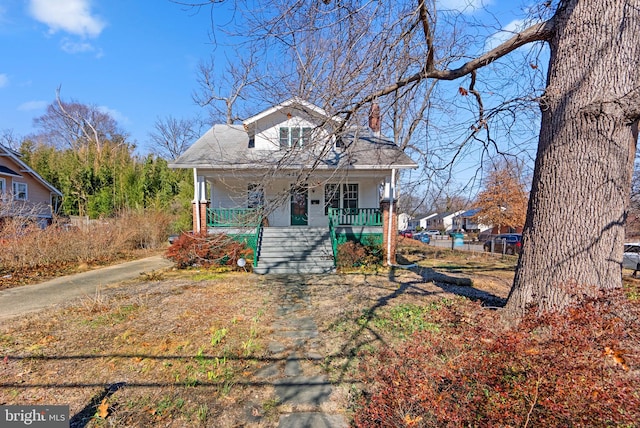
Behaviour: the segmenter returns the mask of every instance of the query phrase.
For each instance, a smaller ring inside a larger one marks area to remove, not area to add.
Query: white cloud
[[[119,111],[115,109],[110,108],[106,106],[98,106],[98,110],[109,115],[114,119],[120,124],[125,124],[129,122],[129,121],[128,117],[127,117]]]
[[[95,52],[97,58],[103,57],[103,51],[90,43],[86,42],[77,42],[67,38],[64,38],[61,42],[61,49],[66,52],[70,54],[85,53]]]
[[[18,110],[22,111],[26,111],[41,110],[45,108],[46,108],[49,103],[46,101],[27,101],[29,102],[22,103],[18,108]]]
[[[464,14],[472,14],[481,9],[493,3],[494,0],[437,0],[437,4],[438,10],[451,10],[460,12]]]
[[[98,17],[91,14],[90,7],[90,0],[30,0],[29,10],[33,18],[49,26],[50,33],[54,33],[60,30],[76,35],[94,37],[98,36],[107,24]]]
[[[486,40],[485,45],[485,51],[488,51],[498,46],[506,41],[512,37],[517,33],[525,29],[527,25],[527,21],[520,19],[512,21],[508,24],[500,31],[491,36]]]
[[[9,82],[9,79],[7,75],[5,74],[0,74],[0,88],[7,86]]]

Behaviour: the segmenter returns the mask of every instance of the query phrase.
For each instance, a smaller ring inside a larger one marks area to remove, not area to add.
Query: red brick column
[[[197,230],[198,218],[199,202],[193,200],[192,205],[192,229],[194,234],[196,234],[200,231]]]
[[[390,219],[390,207],[392,202],[389,200],[382,200],[380,206],[383,216],[383,253],[385,258],[384,260],[386,264],[389,259],[391,264],[396,264],[396,254],[398,230],[397,227],[397,214],[394,206],[393,214]],[[389,237],[389,221],[391,221],[391,246],[388,245]],[[387,251],[390,247],[390,257],[387,257]]]
[[[210,201],[201,201],[197,202],[192,202],[192,209],[193,229],[194,233],[198,233],[207,234],[207,226],[206,222],[207,216],[207,209],[210,205]],[[199,208],[200,222],[200,230],[196,230],[197,226],[198,214],[198,210]]]

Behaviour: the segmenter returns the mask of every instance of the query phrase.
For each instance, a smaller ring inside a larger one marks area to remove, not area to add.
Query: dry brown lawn
[[[275,427],[280,414],[297,410],[277,402],[272,382],[255,375],[262,368],[273,363],[285,365],[268,351],[284,292],[292,283],[303,285],[310,298],[301,315],[314,317],[319,333],[318,352],[324,359],[304,369],[326,374],[334,383],[334,392],[330,401],[318,410],[344,414],[348,421],[359,382],[357,368],[359,351],[385,346],[398,339],[396,331],[368,322],[396,307],[407,307],[466,297],[481,301],[488,307],[499,306],[507,295],[516,259],[432,249],[420,244],[402,249],[405,262],[418,262],[420,268],[354,272],[322,276],[294,277],[257,276],[243,272],[173,271],[106,290],[97,295],[69,303],[66,307],[47,310],[4,323],[0,328],[0,404],[63,404],[71,406],[72,426],[166,427],[199,426],[231,427],[240,426]]]

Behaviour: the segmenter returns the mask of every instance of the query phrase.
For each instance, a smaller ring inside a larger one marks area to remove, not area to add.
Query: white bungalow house
[[[333,270],[337,244],[348,240],[383,242],[390,262],[394,262],[396,225],[385,222],[387,212],[396,223],[393,203],[395,173],[400,170],[418,166],[392,142],[369,129],[343,129],[343,120],[304,100],[294,98],[252,116],[239,125],[216,124],[171,164],[170,168],[192,168],[194,179],[193,223],[196,231],[210,233],[224,232],[245,239],[254,250],[254,273],[326,272]],[[393,240],[388,242],[385,237],[393,235]]]

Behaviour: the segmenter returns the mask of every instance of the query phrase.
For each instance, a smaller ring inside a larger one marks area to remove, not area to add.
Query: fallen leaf
[[[526,354],[533,355],[538,355],[540,354],[540,350],[538,348],[532,347],[533,348],[528,348],[525,352]]]
[[[405,424],[409,427],[417,425],[420,421],[421,422],[423,418],[420,416],[415,417],[411,417],[411,415],[406,415],[404,419]]]
[[[97,408],[98,412],[97,413],[99,417],[105,419],[108,415],[108,410],[109,406],[107,402],[105,397]]]
[[[604,350],[605,355],[610,356],[613,361],[615,365],[619,365],[623,370],[628,371],[629,369],[628,365],[626,363],[625,359],[624,359],[622,351],[618,350],[615,350],[607,346]]]

